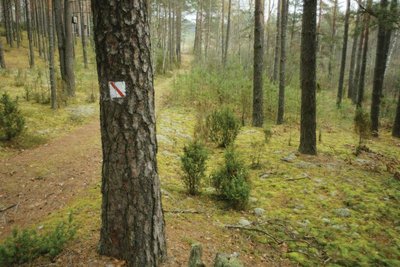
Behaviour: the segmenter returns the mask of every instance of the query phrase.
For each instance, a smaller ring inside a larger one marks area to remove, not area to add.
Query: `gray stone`
[[[261,208],[255,208],[254,211],[255,215],[258,216],[262,216],[265,212],[265,210]]]
[[[338,208],[340,209],[336,209],[335,212],[339,217],[350,217],[351,215],[351,211],[347,208]]]
[[[251,222],[243,218],[241,218],[238,223],[240,224],[238,225],[245,226],[243,227],[248,226],[252,223]]]
[[[292,153],[287,156],[281,159],[283,161],[291,163],[294,162],[295,159],[297,158],[295,154],[293,153]]]
[[[331,220],[327,218],[322,218],[322,222],[324,222],[326,224],[330,224]]]
[[[214,267],[242,267],[244,266],[239,260],[236,255],[232,254],[217,253],[214,263]]]

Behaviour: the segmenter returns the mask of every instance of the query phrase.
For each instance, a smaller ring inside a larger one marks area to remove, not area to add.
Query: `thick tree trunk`
[[[255,16],[254,39],[254,55],[253,88],[253,107],[252,122],[253,126],[258,127],[262,127],[264,119],[263,108],[263,73],[264,37],[264,0],[255,0]]]
[[[102,223],[99,250],[101,254],[123,259],[127,261],[128,266],[157,266],[166,256],[166,248],[164,224],[156,155],[157,149],[154,103],[153,71],[151,61],[150,34],[147,11],[146,0],[130,1],[132,0],[109,1],[93,0],[92,5],[98,75],[100,87],[100,102],[102,145],[103,149],[102,186]],[[115,87],[123,88],[122,84],[126,85],[126,91],[123,97],[113,98],[109,90],[117,93]]]
[[[85,17],[84,13],[85,11],[83,7],[83,0],[79,0],[80,19],[81,35],[82,46],[83,54],[84,67],[85,69],[88,68],[88,64],[87,45],[87,35],[85,29],[86,25],[85,24]]]
[[[278,125],[283,123],[284,119],[285,97],[285,79],[286,73],[285,74],[286,61],[286,32],[288,16],[288,0],[281,0],[281,18],[280,43],[281,41],[280,48],[280,53],[279,76],[279,91],[278,104],[277,123]]]
[[[75,96],[75,84],[74,61],[74,49],[72,27],[72,0],[64,0],[64,17],[65,33],[64,40],[65,56],[64,60],[65,64],[65,76],[64,82],[66,86],[66,90],[69,96]]]
[[[371,131],[373,136],[378,136],[379,120],[380,106],[383,86],[388,55],[390,44],[391,35],[392,29],[392,24],[385,21],[388,17],[387,12],[388,2],[387,0],[381,0],[380,5],[382,12],[384,12],[382,16],[378,17],[378,34],[375,63],[373,83],[372,97],[370,119],[371,117]],[[396,0],[392,0],[392,7],[397,5]]]
[[[357,48],[358,38],[360,30],[359,29],[359,21],[360,15],[357,15],[356,19],[352,45],[351,57],[350,62],[349,73],[348,88],[347,97],[351,99],[353,98],[354,90],[355,92],[354,79],[356,58]]]
[[[316,30],[316,20],[317,0],[304,0],[303,5],[302,28],[301,53],[300,77],[301,81],[301,113],[300,136],[300,143],[299,150],[301,153],[314,155],[317,153],[316,140],[316,51],[317,47]]]
[[[31,13],[29,8],[29,4],[28,0],[24,0],[25,5],[26,19],[27,31],[28,35],[29,47],[29,62],[30,68],[33,68],[35,64],[34,57],[33,38],[31,22]]]
[[[3,46],[1,40],[0,41],[0,68],[4,68],[2,69],[6,68],[6,65],[4,55],[4,51]]]
[[[340,107],[342,102],[343,94],[344,77],[345,71],[347,53],[348,37],[349,24],[350,10],[350,0],[346,0],[346,11],[344,25],[344,33],[343,38],[342,53],[340,70],[339,79],[338,90],[337,97],[337,101],[336,103],[338,107]]]
[[[357,103],[357,107],[361,107],[364,99],[365,79],[366,68],[367,62],[368,47],[369,37],[369,26],[370,16],[367,12],[365,15],[365,19],[364,24],[365,24],[364,29],[365,30],[363,44],[363,50],[361,66],[360,71],[359,82],[358,86]],[[372,5],[372,0],[368,0],[368,7],[370,8]]]
[[[230,34],[231,20],[231,0],[229,0],[228,5],[228,18],[227,23],[226,36],[225,45],[223,61],[223,65],[226,66],[228,53],[229,43]]]
[[[55,73],[54,52],[54,45],[55,41],[54,40],[53,15],[52,0],[47,0],[47,4],[48,14],[47,19],[49,42],[49,71],[50,81],[51,103],[51,107],[53,110],[57,109],[57,93],[56,82]]]
[[[400,138],[400,90],[398,93],[398,100],[396,114],[394,124],[393,123],[392,136],[395,137]]]
[[[272,81],[275,82],[278,80],[279,63],[280,47],[280,35],[281,13],[280,14],[281,10],[282,1],[280,0],[278,0],[277,7],[276,29],[275,48],[274,57],[274,61],[273,72]]]

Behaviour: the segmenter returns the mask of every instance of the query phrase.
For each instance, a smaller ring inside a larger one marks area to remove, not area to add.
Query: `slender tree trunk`
[[[342,102],[343,94],[344,77],[345,71],[347,53],[348,37],[349,24],[350,10],[350,0],[347,0],[346,3],[347,4],[344,24],[344,33],[343,38],[342,53],[340,70],[339,81],[337,97],[337,101],[336,103],[338,107],[340,107]]]
[[[277,7],[276,29],[275,51],[274,54],[274,61],[273,72],[272,81],[275,82],[278,80],[279,63],[280,47],[280,38],[281,32],[280,34],[281,14],[281,10],[282,0],[278,0]]]
[[[54,52],[54,43],[55,45],[54,36],[53,19],[53,15],[52,0],[47,0],[47,4],[48,14],[47,19],[48,21],[47,26],[48,24],[49,48],[49,71],[50,81],[51,103],[51,107],[53,110],[57,109],[57,93],[56,82],[55,73]]]
[[[223,61],[223,65],[226,66],[228,53],[229,43],[230,34],[231,20],[231,0],[229,0],[228,5],[228,18],[227,23],[226,36],[225,45]]]
[[[37,26],[36,28],[38,39],[38,43],[39,57],[43,58],[43,50],[42,41],[43,37],[42,32],[42,27],[41,29],[42,24],[40,22],[40,15],[38,10],[39,8],[39,3],[35,1],[34,2],[34,8],[33,10],[35,14],[36,26]]]
[[[71,23],[72,15],[72,0],[64,0],[64,12],[65,12],[64,16],[65,34],[64,38],[65,56],[64,60],[65,64],[65,78],[64,82],[66,86],[66,90],[69,96],[75,96],[75,84],[74,61],[74,48],[73,39],[74,41],[72,30],[72,21]]]
[[[205,56],[206,60],[208,56],[208,53],[210,42],[211,27],[211,23],[212,1],[210,0],[209,1],[208,5],[209,3],[207,14],[207,28],[205,44]]]
[[[299,150],[301,153],[314,155],[317,153],[316,140],[316,52],[317,48],[316,25],[316,20],[317,0],[304,0],[303,3],[302,28],[300,77],[301,83],[301,112],[300,135],[300,143]]]
[[[386,66],[390,44],[391,35],[392,29],[392,25],[386,21],[387,15],[388,0],[381,0],[380,5],[381,12],[384,12],[382,16],[378,17],[378,34],[375,63],[372,94],[371,111],[370,115],[371,117],[371,131],[374,136],[378,136],[379,120],[380,106]],[[392,8],[396,9],[397,2],[396,0],[392,0]]]
[[[29,47],[29,62],[30,68],[33,68],[35,64],[34,57],[33,38],[32,34],[31,17],[31,13],[29,8],[29,4],[28,0],[24,0],[25,5],[26,19],[27,31],[28,35]]]
[[[365,14],[364,14],[361,28],[361,32],[359,40],[357,56],[356,63],[355,73],[353,85],[353,92],[352,99],[353,105],[357,103],[358,96],[359,82],[360,80],[361,66],[363,49],[365,32],[365,17],[364,19]]]
[[[286,32],[288,16],[288,0],[281,0],[281,35],[280,39],[281,43],[280,52],[279,77],[279,93],[278,106],[277,123],[278,125],[283,123],[284,119],[285,97],[285,79],[286,74],[285,70],[286,64]]]
[[[12,9],[11,0],[3,0],[3,7],[5,15],[5,19],[6,31],[7,41],[10,47],[13,47],[14,45],[13,30],[12,14],[11,9]]]
[[[4,51],[1,39],[0,41],[0,68],[1,68],[5,69],[6,67],[6,65],[4,55]]]
[[[361,107],[364,99],[365,79],[366,68],[367,62],[368,47],[369,37],[369,26],[370,16],[367,12],[365,15],[365,22],[364,20],[365,26],[364,25],[365,34],[364,32],[363,50],[362,59],[360,71],[360,75],[358,87],[357,103],[357,107]],[[368,0],[368,7],[370,8],[372,5],[372,0]]]
[[[333,14],[332,21],[331,37],[330,44],[329,62],[328,65],[328,76],[330,80],[332,77],[332,70],[334,67],[333,68],[335,54],[336,32],[336,21],[338,4],[338,0],[334,0]]]
[[[63,7],[64,5],[62,1],[58,0],[53,0],[53,4],[55,13],[55,24],[57,36],[57,41],[59,56],[59,62],[61,77],[63,81],[63,91],[65,91],[66,90],[65,85],[66,76],[65,65],[65,47],[64,43],[65,35],[64,31],[65,27],[64,24]]]
[[[146,0],[120,0],[119,4],[124,7],[124,11],[110,1],[93,0],[92,3],[98,76],[100,88],[100,113],[103,154],[102,181],[102,221],[99,250],[101,254],[126,260],[128,266],[159,266],[160,262],[166,257],[166,240],[156,156],[157,148],[154,103],[153,70],[151,60],[150,36]],[[112,98],[109,91],[122,84],[126,84],[126,93],[124,97]],[[121,18],[113,21],[107,18]]]
[[[400,138],[400,90],[398,93],[398,100],[396,114],[393,126],[392,132],[392,136],[395,137]]]
[[[264,0],[255,0],[255,15],[254,38],[254,55],[253,88],[253,126],[258,127],[262,127],[264,119],[263,108],[263,71],[264,39]]]
[[[300,0],[294,0],[294,11],[292,15],[291,26],[291,28],[290,33],[291,31],[290,38],[290,44],[289,48],[291,52],[291,50],[293,45],[294,34],[295,30],[295,25],[297,21],[297,9],[299,1]]]
[[[177,8],[176,25],[176,49],[175,47],[176,52],[176,56],[178,64],[181,65],[181,34],[182,16],[182,0],[178,0]]]
[[[20,9],[21,5],[20,4],[20,0],[15,0],[15,31],[16,35],[17,47],[19,48],[21,44],[21,35],[20,22],[20,18],[21,14]]]
[[[225,56],[224,49],[224,35],[225,13],[225,0],[221,0],[221,61],[223,64],[224,60],[224,54]]]
[[[354,81],[355,67],[358,38],[360,30],[359,29],[359,21],[361,16],[357,15],[356,19],[352,45],[351,57],[350,62],[349,78],[348,83],[348,92],[347,97],[351,99],[352,99],[355,90]]]
[[[82,44],[83,54],[84,68],[87,69],[88,67],[87,45],[87,36],[85,30],[85,18],[83,6],[83,0],[79,0],[80,19],[81,34],[81,38]]]

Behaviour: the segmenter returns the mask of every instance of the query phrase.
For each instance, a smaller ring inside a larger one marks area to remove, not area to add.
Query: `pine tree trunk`
[[[392,132],[392,136],[395,137],[400,138],[400,90],[398,93],[398,100],[396,114],[393,126]]]
[[[352,99],[355,89],[354,83],[356,56],[358,39],[360,30],[359,29],[359,20],[360,15],[357,15],[356,19],[352,45],[351,57],[350,62],[349,72],[348,89],[347,97],[351,99]]]
[[[365,29],[364,16],[361,28],[361,34],[359,40],[358,48],[355,71],[354,78],[353,87],[353,91],[352,100],[353,104],[357,104],[358,95],[358,91],[360,78],[361,66],[363,49],[365,32]]]
[[[303,0],[303,7],[302,23],[301,56],[300,74],[301,86],[301,113],[300,136],[300,143],[299,150],[301,153],[314,155],[317,154],[316,139],[316,52],[317,48],[316,29],[316,20],[317,0]]]
[[[175,47],[177,61],[180,67],[181,63],[181,34],[182,16],[182,0],[179,0],[177,6],[176,26],[176,49]]]
[[[47,8],[48,12],[47,17],[48,33],[49,39],[48,37],[49,45],[49,71],[50,81],[51,103],[51,107],[53,110],[57,109],[57,93],[56,82],[55,73],[54,52],[54,45],[55,41],[54,40],[53,15],[52,0],[47,0]]]
[[[369,35],[369,26],[370,16],[367,12],[365,15],[365,19],[364,24],[365,22],[364,31],[365,29],[363,44],[362,60],[361,64],[359,80],[358,88],[357,101],[357,107],[361,107],[364,99],[365,79],[366,68],[367,62],[368,49]],[[372,0],[368,0],[368,7],[370,8],[372,5]]]
[[[6,67],[6,65],[4,55],[4,51],[1,39],[0,41],[0,68],[1,68],[5,69]]]
[[[272,81],[275,82],[278,80],[279,63],[280,47],[280,34],[281,14],[281,10],[282,0],[278,0],[277,6],[276,31],[275,45],[274,60],[273,72]]]
[[[226,33],[225,46],[224,50],[223,65],[226,66],[228,53],[229,43],[230,34],[231,20],[231,0],[229,0],[228,5],[228,15],[227,26]]]
[[[373,136],[378,136],[379,120],[380,106],[384,81],[386,66],[389,50],[391,37],[392,27],[386,20],[388,16],[386,11],[388,6],[388,0],[381,0],[380,5],[381,11],[384,12],[382,16],[378,18],[378,34],[375,63],[373,83],[372,97],[370,119],[371,117],[371,131]],[[392,5],[391,9],[396,9],[397,4],[396,0],[392,0]]]
[[[33,38],[31,22],[31,12],[29,8],[29,4],[28,0],[24,0],[25,5],[26,19],[27,31],[28,35],[29,47],[29,64],[30,68],[33,68],[35,64],[34,57]]]
[[[20,2],[19,0],[15,0],[15,29],[17,44],[17,48],[19,48],[21,44],[21,37],[20,20],[21,13],[20,10]]]
[[[64,0],[64,19],[65,33],[64,40],[65,56],[64,60],[65,64],[65,78],[64,82],[66,86],[66,90],[69,96],[75,96],[75,84],[74,61],[74,48],[73,39],[74,41],[72,30],[72,0]]]
[[[166,245],[163,214],[161,202],[160,184],[158,175],[156,154],[157,150],[154,103],[153,72],[151,62],[150,36],[146,0],[138,0],[134,2],[130,0],[120,0],[117,5],[112,1],[93,0],[92,5],[98,75],[100,88],[100,95],[101,129],[103,153],[102,184],[102,221],[99,250],[101,254],[126,260],[128,266],[157,266],[166,256]],[[126,96],[119,98],[111,98],[110,90],[114,90],[110,83],[119,81],[126,83]]]
[[[344,24],[344,33],[343,38],[342,53],[340,70],[339,81],[337,97],[337,101],[336,103],[338,107],[340,107],[342,102],[343,94],[344,77],[345,71],[347,53],[348,35],[349,26],[350,8],[350,0],[347,0],[346,3],[347,4]]]
[[[333,64],[334,64],[335,51],[335,47],[336,39],[335,41],[336,35],[336,21],[338,5],[338,0],[334,0],[333,12],[332,23],[331,35],[330,46],[329,60],[328,67],[328,76],[331,81],[332,75],[332,69],[334,68]]]
[[[65,27],[64,24],[63,7],[64,5],[62,1],[57,0],[53,0],[53,4],[55,13],[55,24],[57,36],[57,41],[59,56],[61,79],[63,80],[63,85],[65,82],[66,77],[65,64],[65,41],[64,43],[65,35],[64,31]],[[66,89],[64,85],[63,90],[64,92]]]
[[[221,63],[225,62],[224,61],[224,42],[224,33],[225,15],[225,5],[224,1],[226,0],[221,0]]]
[[[79,0],[80,19],[81,35],[82,46],[83,54],[84,68],[87,69],[88,67],[87,45],[87,35],[85,29],[85,18],[83,6],[83,0]]]
[[[258,127],[262,127],[264,119],[263,108],[263,71],[264,39],[264,9],[263,0],[255,0],[255,15],[254,38],[254,55],[253,88],[253,107],[252,122],[253,126]]]
[[[280,42],[281,42],[280,46],[280,53],[279,76],[279,89],[278,106],[277,123],[278,125],[283,123],[284,119],[285,97],[285,80],[286,72],[285,74],[286,60],[286,32],[288,16],[288,0],[281,0],[281,28],[280,33],[281,31]]]

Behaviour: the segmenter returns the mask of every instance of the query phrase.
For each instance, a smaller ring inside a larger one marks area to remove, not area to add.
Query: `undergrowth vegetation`
[[[25,229],[21,231],[15,229],[10,237],[5,240],[3,244],[0,244],[0,266],[14,266],[26,263],[30,263],[35,259],[41,256],[47,257],[51,260],[55,258],[63,249],[70,240],[75,236],[76,231],[76,227],[73,222],[72,215],[70,214],[68,221],[59,223],[53,230],[45,233],[39,233],[35,230]]]

